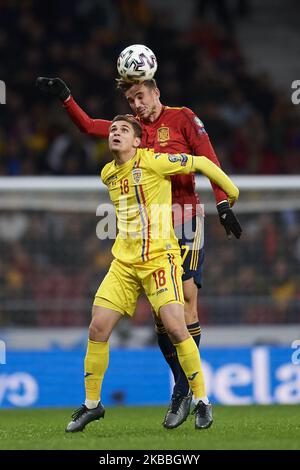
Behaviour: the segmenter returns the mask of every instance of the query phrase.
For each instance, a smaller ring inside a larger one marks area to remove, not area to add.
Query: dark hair
[[[128,82],[122,78],[117,78],[116,81],[117,82],[116,89],[120,91],[124,95],[132,86],[136,85],[140,85],[142,84],[151,89],[153,89],[157,88],[157,84],[155,79],[146,80],[142,82]]]
[[[142,128],[140,124],[133,116],[129,115],[116,115],[112,121],[112,123],[113,123],[117,121],[125,121],[130,124],[133,128],[134,132],[134,135],[139,138],[143,137],[142,136]]]

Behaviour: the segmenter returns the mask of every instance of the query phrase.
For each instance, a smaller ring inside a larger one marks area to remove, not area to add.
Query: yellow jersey
[[[102,181],[108,188],[110,198],[116,209],[118,232],[112,251],[114,257],[124,263],[130,264],[143,263],[155,258],[167,251],[180,253],[180,248],[174,232],[172,221],[172,196],[170,176],[176,174],[187,174],[200,171],[229,192],[237,199],[238,190],[221,170],[205,157],[195,157],[185,154],[161,154],[145,149],[137,149],[135,155],[126,163],[119,165],[114,160],[103,167],[101,174]]]

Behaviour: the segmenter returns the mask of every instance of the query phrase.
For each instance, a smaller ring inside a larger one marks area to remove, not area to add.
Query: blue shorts
[[[204,216],[200,215],[196,215],[189,221],[182,225],[175,227],[175,232],[178,239],[181,250],[183,273],[182,280],[185,281],[192,278],[199,289],[202,284],[202,275],[204,259]]]

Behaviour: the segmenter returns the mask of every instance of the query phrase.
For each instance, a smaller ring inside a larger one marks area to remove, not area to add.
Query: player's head
[[[147,80],[141,83],[133,84],[125,81],[120,78],[117,83],[117,87],[123,94],[127,100],[133,112],[137,114],[139,118],[146,121],[149,120],[150,116],[156,113],[158,108],[161,107],[160,98],[160,92],[157,86],[155,79]]]
[[[133,149],[136,149],[141,144],[142,129],[139,123],[135,118],[128,115],[117,115],[113,120],[110,128],[109,135],[109,146],[110,150],[114,153],[128,152]]]

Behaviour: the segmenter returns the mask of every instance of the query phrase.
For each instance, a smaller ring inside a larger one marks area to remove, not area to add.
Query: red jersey
[[[158,118],[153,122],[145,122],[139,120],[143,130],[141,147],[152,149],[156,152],[161,153],[186,153],[198,156],[205,156],[220,167],[220,165],[201,120],[188,108],[184,107],[178,108],[163,106],[162,110]],[[196,205],[199,204],[199,199],[195,189],[195,176],[190,174],[188,175],[175,175],[171,177],[172,183],[172,203],[181,206],[188,205],[191,209],[185,216],[185,222],[196,214]],[[71,118],[80,130],[90,135],[102,137],[108,137],[111,121],[99,119],[91,119],[77,104],[71,95],[71,98],[64,102],[64,106]],[[212,185],[217,203],[223,200],[227,200],[227,195],[219,187],[212,183]],[[175,225],[182,222],[181,217],[175,213],[174,220]]]

